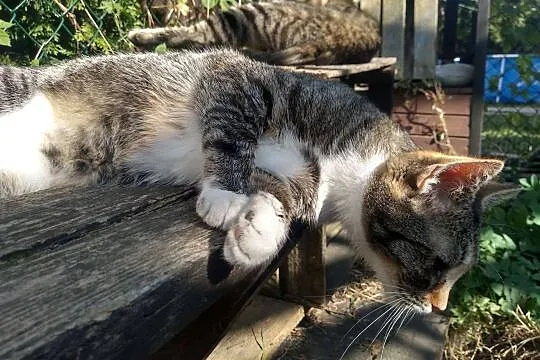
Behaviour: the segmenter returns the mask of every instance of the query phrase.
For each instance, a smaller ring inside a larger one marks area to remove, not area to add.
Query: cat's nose
[[[425,300],[429,302],[432,306],[433,310],[443,311],[447,308],[449,294],[451,287],[451,285],[447,283],[444,283],[438,287],[434,289],[424,296]]]

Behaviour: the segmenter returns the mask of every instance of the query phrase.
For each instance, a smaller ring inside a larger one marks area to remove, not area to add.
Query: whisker
[[[371,345],[372,345],[380,334],[386,327],[386,326],[390,324],[394,317],[399,312],[400,308],[401,302],[398,302],[398,303],[394,305],[394,311],[390,314],[385,322],[381,327],[375,336],[370,344]]]
[[[380,354],[380,359],[382,360],[383,358],[383,354],[386,343],[392,331],[392,330],[399,320],[400,318],[404,313],[407,309],[407,308],[408,307],[404,306],[400,308],[400,312],[398,314],[395,318],[393,322],[390,326],[385,336]]]
[[[393,307],[388,308],[383,314],[380,315],[366,327],[357,335],[355,337],[350,343],[342,354],[339,360],[342,360],[345,355],[350,348],[363,333],[368,329],[375,323],[383,316],[391,310],[393,310]]]
[[[379,305],[377,307],[366,314],[361,318],[356,321],[355,323],[340,340],[338,344],[340,344],[344,339],[364,318],[368,316],[374,312],[379,310],[383,308],[391,305],[396,302],[400,300],[401,299],[397,299],[389,303]]]

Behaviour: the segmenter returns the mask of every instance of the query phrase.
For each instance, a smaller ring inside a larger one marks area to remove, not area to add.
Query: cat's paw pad
[[[228,230],[233,222],[237,217],[240,211],[249,200],[248,196],[230,191],[209,186],[203,188],[197,200],[196,209],[197,213],[203,220],[207,224],[213,227],[225,230]]]
[[[237,265],[247,268],[254,267],[267,262],[275,256],[286,237],[289,223],[285,220],[283,204],[270,194],[263,191],[251,196],[247,204],[240,213],[236,221],[229,230],[224,245],[224,257],[230,264]]]

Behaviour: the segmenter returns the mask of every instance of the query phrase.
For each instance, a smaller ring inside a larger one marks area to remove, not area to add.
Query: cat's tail
[[[32,96],[35,93],[37,85],[37,70],[33,68],[20,68],[8,66],[0,66],[0,114],[9,112],[23,106]]]

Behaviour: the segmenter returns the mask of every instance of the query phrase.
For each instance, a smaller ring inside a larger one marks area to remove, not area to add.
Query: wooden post
[[[404,79],[410,77],[410,74],[407,74],[405,68],[405,37],[406,17],[405,18],[406,7],[405,0],[384,0],[382,4],[382,40],[381,55],[384,57],[398,57],[398,63],[396,76],[400,79]]]
[[[436,53],[437,26],[438,20],[438,1],[430,0],[414,0],[414,32],[413,77],[416,79],[431,79],[435,77]]]
[[[326,236],[323,228],[316,229],[305,229],[295,249],[290,252],[286,261],[279,267],[279,280],[280,288],[284,295],[304,302],[308,302],[317,305],[321,305],[325,303],[326,299],[326,277],[325,262],[324,258],[326,245]]]
[[[481,155],[481,136],[484,114],[484,89],[485,67],[485,61],[487,50],[487,45],[489,30],[490,0],[479,0],[478,4],[477,33],[474,60],[474,65],[475,73],[471,103],[470,133],[469,146],[469,151],[471,155]]]
[[[444,9],[445,9],[443,36],[443,58],[448,59],[453,59],[456,54],[456,40],[457,28],[458,10],[458,6],[459,0],[446,0]]]

